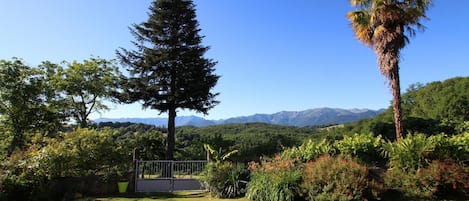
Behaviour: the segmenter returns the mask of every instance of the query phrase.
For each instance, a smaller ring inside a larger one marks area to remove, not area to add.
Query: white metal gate
[[[135,192],[167,192],[187,190],[204,190],[200,180],[201,175],[207,163],[205,160],[183,161],[162,160],[142,161],[137,160],[135,166]]]

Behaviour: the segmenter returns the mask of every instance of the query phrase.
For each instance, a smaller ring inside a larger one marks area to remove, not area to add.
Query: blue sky
[[[214,91],[222,93],[217,98],[222,102],[208,113],[207,119],[216,119],[282,111],[295,111],[323,107],[380,109],[388,107],[392,97],[384,79],[379,72],[373,51],[356,41],[345,15],[347,11],[353,10],[347,0],[322,1],[306,0],[287,1],[283,0],[195,0],[201,35],[205,35],[204,44],[212,47],[206,56],[219,62],[215,70],[221,77]],[[29,65],[36,65],[45,60],[56,62],[88,59],[92,55],[108,59],[115,59],[115,50],[120,47],[133,48],[130,43],[133,39],[128,30],[129,25],[146,21],[150,0],[83,0],[75,1],[53,0],[17,0],[0,2],[0,59],[23,58]],[[469,16],[467,0],[436,1],[427,14],[431,20],[423,22],[427,27],[426,32],[420,32],[402,52],[401,71],[401,83],[403,92],[410,84],[444,80],[452,77],[469,75]],[[159,113],[153,110],[142,110],[140,104],[120,105],[111,104],[111,110],[100,115],[95,113],[91,118],[106,117],[157,117]],[[194,112],[180,110],[178,115],[202,115]]]

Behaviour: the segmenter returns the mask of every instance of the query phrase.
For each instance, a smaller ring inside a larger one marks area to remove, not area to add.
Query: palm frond
[[[357,8],[360,9],[364,9],[368,8],[373,4],[373,0],[350,0],[350,2],[352,6]]]
[[[366,45],[368,46],[372,46],[372,38],[374,30],[371,23],[370,24],[371,16],[368,12],[364,11],[353,11],[347,13],[347,18],[350,20],[352,28],[353,29],[358,40],[362,42]]]
[[[213,158],[218,159],[218,154],[219,154],[212,146],[208,144],[204,144],[204,149],[208,151],[212,156]]]
[[[239,152],[237,151],[239,150],[234,150],[232,151],[231,151],[225,154],[221,157],[222,162],[223,161],[227,159],[233,155]]]
[[[432,0],[404,0],[403,3],[405,5],[408,7],[417,9],[418,10],[422,13],[423,13],[433,4]]]

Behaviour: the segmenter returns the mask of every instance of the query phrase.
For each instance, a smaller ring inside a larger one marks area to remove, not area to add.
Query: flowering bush
[[[389,170],[386,174],[386,184],[387,188],[397,190],[401,192],[409,199],[420,199],[427,200],[437,198],[463,197],[469,193],[469,169],[452,161],[444,161],[434,160],[426,167],[406,172],[401,170],[393,169]]]
[[[301,187],[309,200],[363,200],[366,192],[369,188],[369,183],[366,178],[367,174],[367,168],[359,164],[352,159],[346,159],[340,156],[336,157],[332,157],[327,155],[324,155],[313,161],[307,163],[304,169],[305,175]]]

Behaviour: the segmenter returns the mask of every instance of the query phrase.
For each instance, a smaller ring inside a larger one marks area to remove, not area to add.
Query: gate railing
[[[183,182],[181,185],[187,185],[183,188],[187,188],[188,182],[192,181],[192,183],[196,182],[197,186],[194,186],[195,189],[200,189],[199,182],[194,180],[199,180],[204,169],[208,161],[202,160],[182,161],[162,160],[158,160],[142,161],[136,160],[135,169],[136,167],[135,176],[136,185],[135,187],[135,191],[138,192],[137,184],[144,183],[153,182],[152,185],[169,185],[169,190],[172,191],[179,188],[177,185],[178,181]]]
[[[137,166],[137,179],[190,179],[199,179],[207,163],[207,161],[203,160],[182,161],[162,160],[154,160],[150,161],[137,161],[136,168]]]

